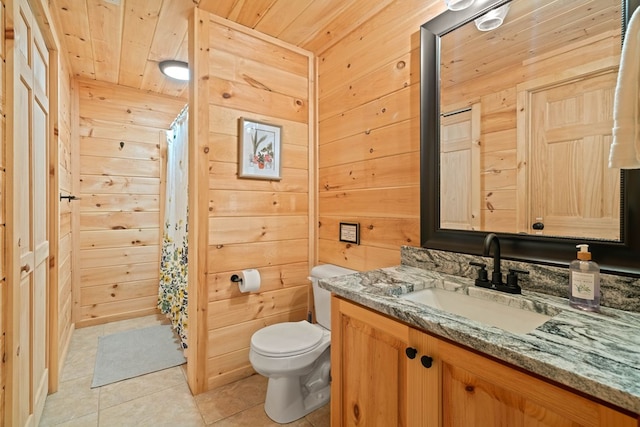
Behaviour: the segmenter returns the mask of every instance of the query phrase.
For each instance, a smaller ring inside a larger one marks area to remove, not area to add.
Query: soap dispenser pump
[[[600,303],[600,269],[597,263],[591,260],[591,255],[588,244],[580,244],[575,247],[579,249],[577,253],[577,259],[570,263],[569,286],[569,301],[571,306],[577,308],[588,311],[598,311]]]

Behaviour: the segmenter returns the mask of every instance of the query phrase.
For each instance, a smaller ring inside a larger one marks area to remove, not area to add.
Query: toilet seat
[[[251,347],[255,352],[264,356],[276,358],[293,356],[302,354],[310,351],[317,347],[323,342],[323,329],[306,321],[300,321],[298,322],[287,322],[275,324],[261,329],[254,333],[251,339]]]

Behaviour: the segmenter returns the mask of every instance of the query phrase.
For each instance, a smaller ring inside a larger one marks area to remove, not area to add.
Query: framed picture
[[[340,227],[339,232],[340,230],[339,240],[342,242],[355,243],[353,244],[360,245],[360,228],[359,223],[350,223],[340,222]]]
[[[264,123],[245,118],[239,118],[239,163],[238,177],[243,178],[274,180],[281,180],[282,151],[281,144],[281,126]]]

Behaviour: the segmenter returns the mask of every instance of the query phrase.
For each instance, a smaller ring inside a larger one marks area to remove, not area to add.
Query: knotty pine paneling
[[[296,286],[306,281],[309,274],[308,263],[304,261],[297,263],[290,263],[265,267],[260,269],[262,282],[261,289],[262,292]],[[231,270],[211,274],[207,277],[208,293],[208,298],[209,302],[214,301],[235,298],[243,295],[236,286],[228,286],[229,278],[234,272]]]
[[[399,246],[404,245],[414,246],[419,244],[420,235],[419,224],[419,219],[413,218],[366,217],[360,219],[360,244],[366,246],[370,245],[382,248],[392,249],[396,250]],[[334,240],[335,236],[339,236],[339,223],[344,220],[333,217],[320,217],[318,223],[319,239]],[[345,218],[348,223],[356,220]]]
[[[7,328],[5,312],[7,312],[6,303],[7,299],[6,278],[6,255],[5,257],[6,219],[5,213],[6,207],[6,193],[5,189],[6,177],[6,140],[5,136],[6,122],[6,94],[4,74],[5,76],[5,43],[4,38],[0,42],[0,75],[3,76],[0,80],[0,314],[0,354],[5,355],[5,337]],[[0,426],[4,426],[5,412],[5,390],[7,374],[6,358],[2,357],[0,361]],[[0,31],[4,34],[5,28],[4,5],[4,1],[0,1]]]
[[[310,169],[315,151],[313,147],[314,109],[313,54],[199,10],[197,33],[190,55],[199,54],[189,62],[202,61],[196,72],[208,77],[196,78],[191,100],[196,122],[191,122],[191,136],[197,158],[190,156],[190,171],[201,171],[190,178],[198,182],[199,192],[194,198],[198,214],[190,218],[190,243],[196,234],[201,239],[197,249],[190,245],[190,256],[197,251],[197,263],[190,263],[189,279],[199,282],[190,297],[190,309],[196,298],[203,315],[189,322],[200,322],[195,332],[190,332],[190,385],[200,383],[194,392],[231,382],[254,373],[248,358],[251,334],[262,325],[285,321],[297,321],[307,317],[310,266],[313,259],[313,198],[310,186],[314,171]],[[282,126],[282,180],[238,179],[238,125],[241,117]],[[230,280],[230,276],[248,268],[257,268],[261,274],[262,284],[259,293],[242,294]]]
[[[81,201],[75,202],[80,210],[78,243],[79,257],[79,294],[74,296],[74,319],[78,327],[145,315],[156,312],[159,270],[159,255],[162,232],[160,221],[161,144],[164,133],[186,103],[184,99],[153,94],[112,84],[81,80],[78,85],[79,99],[79,184]]]
[[[420,191],[419,187],[420,161],[419,26],[444,10],[444,1],[394,1],[318,56],[318,105],[319,117],[318,166],[319,170],[318,189],[318,259],[320,263],[332,263],[357,270],[364,270],[398,264],[401,245],[420,246]],[[359,222],[361,228],[360,245],[339,242],[339,225],[340,221]]]

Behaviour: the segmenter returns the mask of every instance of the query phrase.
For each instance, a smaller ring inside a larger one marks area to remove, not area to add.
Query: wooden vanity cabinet
[[[332,341],[331,354],[332,372],[331,427],[352,426],[415,426],[419,427],[454,426],[466,427],[479,426],[564,426],[639,427],[638,417],[624,413],[477,353],[438,338],[374,311],[334,296],[332,300]]]

